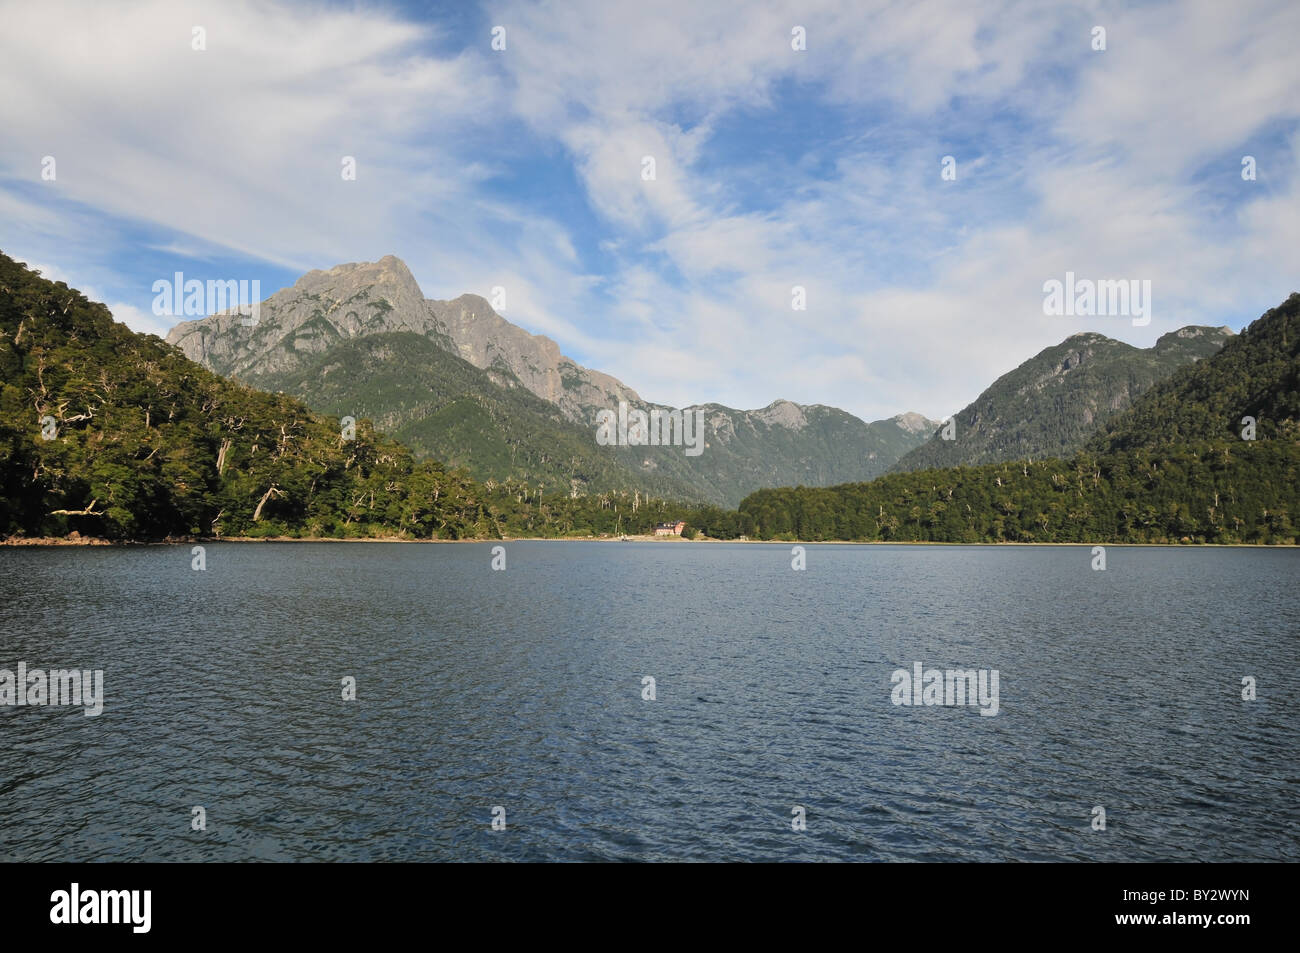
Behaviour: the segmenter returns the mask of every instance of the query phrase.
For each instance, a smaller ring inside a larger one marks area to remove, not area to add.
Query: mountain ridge
[[[261,304],[262,323],[283,318],[288,306],[305,297],[319,302],[322,287],[347,279],[359,288],[349,297],[334,299],[337,306],[350,304],[361,296],[371,308],[386,299],[397,318],[386,320],[383,331],[407,330],[427,336],[478,368],[491,371],[496,357],[503,357],[517,381],[572,415],[574,402],[563,397],[574,386],[542,374],[533,387],[520,371],[524,356],[506,353],[496,337],[506,335],[512,340],[527,343],[517,350],[535,352],[560,368],[570,367],[601,385],[602,402],[583,402],[577,406],[583,413],[580,422],[587,423],[586,411],[623,400],[651,407],[669,407],[643,398],[634,389],[613,376],[584,366],[564,354],[556,341],[546,335],[531,332],[500,316],[485,298],[470,291],[452,299],[425,298],[413,274],[399,257],[389,254],[374,262],[342,263],[331,268],[309,270],[292,284],[272,294]],[[244,337],[254,348],[240,348],[237,355],[208,343],[217,336],[205,333],[211,328],[233,339],[245,326],[246,315],[234,310],[175,323],[164,339],[182,350],[186,356],[226,376],[238,376],[279,343],[251,333]],[[801,408],[822,407],[839,410],[823,403],[802,404],[778,397],[763,408],[741,409],[714,402],[686,405],[690,407],[716,407],[739,413],[760,413],[782,403]],[[355,337],[372,324],[359,312],[345,312],[342,327]],[[920,413],[904,412],[882,420],[893,421],[906,417],[927,420]],[[360,294],[378,287],[394,293],[374,297]],[[313,323],[308,319],[289,326],[290,334]],[[411,315],[420,315],[426,320],[410,323]]]
[[[598,447],[595,442],[596,413],[624,403],[646,411],[675,409],[646,400],[620,380],[567,358],[554,340],[518,327],[496,313],[485,298],[469,293],[447,300],[424,298],[415,278],[402,260],[389,254],[376,262],[349,263],[308,272],[261,303],[259,323],[251,327],[234,311],[176,324],[166,337],[188,357],[221,374],[263,389],[291,392],[322,412],[367,415],[421,454],[463,465],[478,479],[536,478],[548,487],[578,494],[626,487],[640,481],[657,492],[733,506],[753,489],[790,482],[823,484],[875,477],[922,439],[934,422],[912,412],[869,423],[835,407],[776,399],[763,408],[742,411],[712,402],[680,408],[705,414],[708,452],[702,458],[681,459],[658,448]],[[557,409],[564,421],[523,397],[524,392]],[[372,342],[368,356],[352,346],[361,339]],[[415,335],[425,346],[397,335]],[[353,370],[339,378],[343,365]]]
[[[903,456],[891,469],[895,472],[1053,457],[1068,457],[1082,447],[1109,417],[1126,409],[1146,390],[1184,366],[1216,353],[1234,335],[1227,327],[1187,326],[1162,334],[1150,348],[1139,348],[1094,331],[1078,332],[1032,356],[991,383],[978,397],[955,415],[952,439],[945,439],[943,430]]]

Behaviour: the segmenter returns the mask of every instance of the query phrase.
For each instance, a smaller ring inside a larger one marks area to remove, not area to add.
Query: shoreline
[[[851,540],[768,540],[703,538],[691,540],[678,537],[643,536],[533,537],[492,537],[457,539],[424,539],[381,537],[177,537],[158,540],[113,540],[97,537],[13,537],[0,539],[0,548],[99,547],[118,547],[207,545],[217,543],[319,543],[470,544],[536,542],[572,543],[577,542],[630,542],[768,545],[773,546],[924,546],[953,547],[1108,547],[1197,549],[1224,548],[1276,549],[1283,550],[1300,548],[1300,544],[1240,543],[1178,543],[1090,541],[1086,542],[970,542]]]

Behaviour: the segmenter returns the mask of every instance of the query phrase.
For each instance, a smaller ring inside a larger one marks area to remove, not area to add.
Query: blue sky
[[[431,298],[506,288],[506,318],[556,340],[571,358],[619,377],[646,398],[677,405],[714,401],[751,409],[780,398],[839,406],[870,420],[911,409],[939,418],[965,405],[996,376],[1073,332],[1092,329],[1146,347],[1160,334],[1193,322],[1240,328],[1300,286],[1300,6],[1292,2],[1114,3],[933,2],[352,4],[143,2],[131,5],[0,1],[0,249],[90,293],[135,329],[164,333],[174,319],[151,314],[152,282],[181,270],[187,278],[258,279],[266,296],[307,270],[398,254]],[[1151,280],[1154,320],[1143,328],[1120,316],[1054,317],[1043,314],[1043,283],[1071,271],[1090,278]],[[1241,179],[1241,156],[1256,157],[1257,180]],[[792,286],[806,288],[807,311],[791,310]],[[339,176],[342,156],[357,158],[356,181]],[[956,181],[940,178],[942,156],[957,160]],[[793,27],[805,28],[807,50],[791,49]],[[641,178],[644,155],[656,158],[655,181]],[[56,179],[41,179],[43,157],[56,158]],[[496,25],[505,26],[506,50],[490,47]],[[1106,50],[1093,50],[1093,27],[1106,28]],[[194,27],[204,28],[205,49],[193,49]]]

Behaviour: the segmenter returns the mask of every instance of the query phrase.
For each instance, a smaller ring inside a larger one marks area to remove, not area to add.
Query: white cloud
[[[104,220],[171,232],[150,247],[188,260],[232,252],[299,270],[399,253],[431,297],[508,288],[507,318],[556,339],[562,349],[658,401],[760,407],[778,397],[839,405],[869,419],[914,409],[936,418],[963,406],[997,375],[1084,326],[1141,344],[1182,323],[1212,323],[1275,304],[1298,283],[1300,62],[1292,52],[1300,8],[1287,2],[1120,5],[809,2],[732,7],[681,0],[656,4],[504,3],[489,15],[510,30],[506,53],[381,10],[235,2],[184,7],[152,1],[121,9],[74,3],[6,4],[0,41],[0,173],[23,187],[0,187],[0,245],[29,249],[105,289],[133,327],[153,322],[107,274],[97,249],[116,238]],[[1041,283],[1064,272],[1152,279],[1157,316],[1146,330],[1110,318],[1069,323],[1042,315]],[[586,236],[587,209],[570,219],[554,205],[511,200],[502,161],[533,150],[568,157],[600,232]],[[842,131],[801,153],[798,141],[763,142],[766,128],[783,129],[793,93],[797,106],[843,120]],[[1238,151],[1261,161],[1259,182],[1239,181]],[[59,181],[35,186],[43,154],[58,156]],[[939,156],[959,151],[959,181],[939,181]],[[1095,54],[1087,46],[1093,22],[1108,26],[1108,50]],[[740,115],[755,154],[729,148]],[[790,285],[808,288],[808,312],[790,311]],[[357,157],[358,181],[339,178],[341,156]],[[790,28],[807,27],[808,51],[790,50]],[[208,50],[190,49],[192,25],[207,27]],[[656,156],[656,181],[641,180],[642,155]]]
[[[303,270],[322,259],[353,260],[355,247],[400,230],[411,193],[436,197],[461,177],[452,152],[421,150],[420,137],[471,124],[493,98],[474,56],[438,60],[421,51],[431,32],[374,11],[335,11],[236,1],[183,7],[161,1],[122,7],[72,3],[10,4],[0,42],[6,91],[0,111],[7,131],[0,169],[17,179],[35,177],[34,153],[56,156],[59,195],[132,220],[166,224],[205,243]],[[197,23],[207,30],[205,51],[191,49],[191,28]],[[342,157],[356,157],[357,181],[342,180]],[[32,37],[58,37],[60,42],[34,43]]]
[[[1241,235],[1221,235],[1192,174],[1207,158],[1274,122],[1293,119],[1299,107],[1296,59],[1289,50],[1300,8],[1275,2],[1229,9],[1207,2],[1185,7],[1041,9],[1028,17],[1023,6],[942,3],[765,5],[751,18],[699,3],[641,8],[515,8],[529,39],[527,51],[510,61],[531,120],[569,145],[596,211],[637,238],[623,246],[615,324],[638,326],[643,344],[673,358],[635,364],[611,349],[603,366],[652,394],[726,387],[725,400],[753,406],[779,396],[838,403],[869,417],[914,408],[938,417],[966,403],[997,375],[1081,327],[1042,314],[1042,283],[1068,269],[1101,277],[1151,278],[1157,318],[1146,331],[1114,318],[1083,320],[1085,326],[1142,344],[1183,323],[1222,323],[1221,314],[1260,299],[1260,283],[1297,264],[1283,200],[1251,200],[1238,217]],[[671,155],[683,128],[691,128],[691,154],[700,155],[712,125],[733,106],[761,106],[780,82],[823,83],[828,99],[868,107],[888,121],[865,154],[840,156],[837,178],[795,178],[775,212],[738,214],[714,202],[720,173],[677,161],[672,183],[651,201],[632,174],[634,156],[657,136]],[[1021,125],[961,159],[961,185],[946,194],[936,189],[939,131],[928,143],[920,130],[936,123],[970,124],[949,106],[954,96],[975,104],[974,114],[996,116],[999,101],[1019,112]],[[649,280],[644,254],[664,253],[684,282]],[[810,311],[804,319],[787,311],[791,282],[810,288]],[[795,55],[787,44],[790,23],[808,26],[809,51]],[[1108,26],[1108,51],[1090,50],[1090,28],[1099,21]],[[702,117],[700,126],[673,125],[681,115]],[[890,273],[897,261],[914,266],[905,274]]]
[[[165,337],[175,320],[169,316],[161,317],[156,316],[132,305],[121,302],[114,302],[107,305],[115,320],[123,323],[133,330],[138,332],[154,334],[160,337]]]

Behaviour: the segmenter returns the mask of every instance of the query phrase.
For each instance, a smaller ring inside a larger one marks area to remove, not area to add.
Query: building
[[[685,527],[684,521],[678,521],[674,523],[660,523],[655,526],[653,532],[654,536],[665,536],[672,535],[681,536]]]

